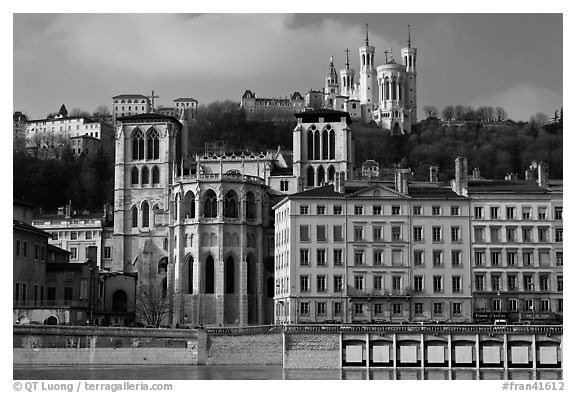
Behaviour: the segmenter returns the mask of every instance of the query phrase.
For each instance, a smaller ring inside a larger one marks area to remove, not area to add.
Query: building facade
[[[242,96],[240,103],[240,107],[244,109],[248,119],[254,118],[270,120],[293,120],[293,114],[304,110],[305,106],[305,100],[299,92],[292,93],[289,98],[272,98],[258,97],[250,90],[246,90]]]

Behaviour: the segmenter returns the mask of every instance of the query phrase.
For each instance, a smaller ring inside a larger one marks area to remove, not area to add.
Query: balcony
[[[44,309],[53,308],[87,308],[90,304],[88,299],[73,299],[71,300],[61,299],[59,300],[42,300],[44,301],[36,300],[17,300],[13,301],[13,308],[40,308]]]

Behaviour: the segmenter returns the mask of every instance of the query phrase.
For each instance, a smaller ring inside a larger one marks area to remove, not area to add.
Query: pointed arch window
[[[314,151],[314,140],[313,133],[312,131],[308,131],[307,134],[307,150],[308,154],[307,158],[308,160],[312,160],[313,159]]]
[[[205,281],[204,279],[205,287],[205,294],[214,294],[214,261],[213,256],[209,255],[206,260],[205,265]]]
[[[132,142],[132,160],[140,160],[144,159],[144,136],[141,130],[137,129],[133,131],[131,138]]]
[[[167,274],[168,265],[167,261],[168,263],[167,257],[164,257],[160,259],[158,263],[157,273],[160,274]]]
[[[323,160],[327,160],[329,156],[328,153],[328,146],[329,148],[328,140],[329,140],[328,136],[328,132],[325,130],[323,130],[322,135],[322,143],[321,147],[322,153],[322,158]]]
[[[159,184],[160,182],[160,175],[159,168],[155,166],[154,166],[152,170],[152,183],[155,184]]]
[[[159,136],[158,132],[154,129],[152,129],[147,132],[147,159],[158,159],[159,157]]]
[[[224,217],[229,218],[238,218],[238,200],[235,192],[231,190],[226,193],[224,203]]]
[[[148,167],[144,166],[142,170],[142,185],[148,185],[149,183],[149,171]]]
[[[188,289],[187,287],[188,294],[192,294],[193,292],[193,277],[194,279],[193,272],[193,268],[194,260],[192,256],[188,256],[187,260],[188,276],[187,274],[188,282]]]
[[[328,169],[328,181],[333,182],[335,178],[335,170],[333,166],[331,165]]]
[[[132,222],[132,227],[134,228],[138,227],[138,210],[136,206],[133,206],[131,210]]]
[[[190,191],[186,193],[184,200],[184,206],[185,218],[194,218],[195,216],[195,201],[194,192]]]
[[[256,218],[256,202],[254,194],[250,191],[246,194],[246,217],[248,220],[252,220]]]
[[[204,217],[208,218],[212,218],[217,217],[217,198],[215,193],[213,190],[209,190],[205,193],[204,200]]]
[[[335,132],[334,130],[330,130],[329,135],[329,159],[333,160],[334,158],[335,160]],[[356,105],[354,104],[353,104],[354,106]]]
[[[234,264],[234,260],[232,256],[229,256],[226,260],[224,268],[225,268],[225,275],[224,273],[225,281],[225,294],[235,294],[235,279]]]
[[[139,172],[137,167],[132,167],[131,174],[131,184],[134,185],[138,185],[139,183]]]
[[[325,171],[323,167],[321,166],[319,166],[317,172],[317,176],[318,176],[317,180],[317,184],[318,186],[322,186],[325,181]]]
[[[142,227],[147,228],[149,227],[150,221],[150,211],[148,202],[144,201],[142,204]]]
[[[306,174],[307,180],[306,182],[307,186],[314,186],[315,182],[314,176],[315,178],[315,173],[313,167],[311,166],[309,166]]]

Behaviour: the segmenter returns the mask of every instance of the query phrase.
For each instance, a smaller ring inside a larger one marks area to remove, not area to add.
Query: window
[[[383,232],[381,224],[373,227],[373,240],[376,241],[381,241],[382,239],[382,234]]]
[[[423,250],[414,250],[414,266],[416,266],[420,267],[424,265]]]
[[[439,215],[441,214],[441,210],[440,206],[432,206],[432,215]]]
[[[338,302],[334,302],[333,305],[333,315],[338,316],[342,314],[342,303]]]
[[[513,207],[506,207],[506,217],[508,220],[512,220],[515,219],[515,208]]]
[[[217,197],[214,191],[210,189],[205,193],[204,198],[204,217],[209,218],[213,218],[217,217],[218,212],[217,201]],[[247,203],[249,206],[248,199],[249,199],[248,195],[252,195],[250,192],[247,196]],[[248,217],[248,211],[247,214]]]
[[[309,242],[310,240],[310,229],[308,225],[300,225],[300,241],[303,242]]]
[[[534,291],[533,278],[531,274],[524,274],[523,277],[523,287],[524,291]]]
[[[317,206],[317,215],[324,215],[326,214],[326,210],[325,206]]]
[[[462,292],[462,277],[460,276],[452,276],[452,292],[454,293],[458,293]]]
[[[131,211],[132,215],[132,227],[134,228],[138,227],[138,211],[136,206],[133,206]]]
[[[491,251],[491,266],[500,266],[501,264],[501,252],[499,251]]]
[[[539,266],[542,267],[549,267],[550,265],[550,252],[547,250],[539,250]]]
[[[499,217],[499,208],[497,207],[490,207],[490,218],[493,219],[498,219]]]
[[[343,241],[343,226],[341,225],[334,225],[333,228],[333,240],[336,241]]]
[[[563,312],[563,299],[557,299],[557,312]]]
[[[72,240],[76,240],[78,236],[77,237],[77,232],[73,231],[71,233],[70,231],[71,239]]]
[[[490,230],[490,241],[493,243],[500,243],[500,227],[491,227]]]
[[[451,253],[451,263],[452,267],[460,267],[461,265],[461,251],[459,250],[452,250]]]
[[[557,291],[562,292],[563,290],[563,276],[557,276]],[[548,290],[547,288],[546,290]]]
[[[373,215],[382,215],[382,206],[380,205],[374,205],[373,208]]]
[[[383,307],[382,303],[378,303],[374,304],[374,314],[377,315],[382,315],[383,311]]]
[[[343,250],[341,249],[334,249],[333,252],[333,258],[334,266],[342,266],[343,264],[343,257],[342,259],[343,254]]]
[[[524,310],[527,311],[535,311],[534,306],[534,304],[533,299],[524,299]]]
[[[485,290],[485,277],[482,273],[482,275],[478,274],[479,275],[475,275],[475,290],[477,291],[481,291]]]
[[[433,313],[436,315],[441,315],[443,311],[443,303],[435,302],[433,304]]]
[[[324,249],[318,249],[317,252],[317,266],[326,266],[326,250]]]
[[[522,219],[525,220],[529,220],[531,217],[531,208],[529,207],[522,207]]]
[[[374,266],[382,266],[383,264],[383,250],[377,249],[375,249],[373,255],[374,255],[374,259],[373,262]]]
[[[538,228],[538,241],[541,242],[547,242],[548,240],[548,228]]]
[[[492,299],[491,306],[492,311],[501,311],[502,307],[501,303],[501,299]]]
[[[474,238],[475,242],[483,242],[484,240],[484,227],[474,227]]]
[[[492,274],[491,277],[491,287],[492,291],[500,291],[501,287],[501,278],[500,274]]]
[[[461,303],[452,303],[452,313],[453,315],[460,316],[462,313]]]
[[[414,292],[423,292],[424,284],[424,277],[422,276],[414,276]]]
[[[555,220],[562,220],[563,218],[563,207],[555,207],[554,210],[554,214]]]
[[[423,303],[414,303],[414,311],[416,315],[422,315],[423,313]]]
[[[474,207],[474,218],[477,219],[481,219],[483,216],[483,208],[481,207]]]
[[[239,210],[238,205],[238,197],[234,191],[231,190],[226,193],[224,200],[224,217],[229,218],[238,218],[238,214]]]
[[[141,130],[135,129],[131,136],[132,142],[132,160],[140,160],[144,159],[144,136]]]
[[[355,303],[354,306],[354,312],[356,315],[360,315],[363,314],[363,304],[359,303]]]
[[[343,277],[340,275],[336,275],[333,277],[334,291],[335,292],[342,292],[343,290]]]
[[[393,303],[392,306],[392,311],[394,315],[398,315],[402,314],[402,304],[400,303]]]
[[[301,302],[300,305],[300,314],[303,315],[309,315],[309,303],[307,302]]]
[[[422,215],[422,206],[414,206],[413,209],[413,215]]]
[[[309,283],[309,276],[300,276],[300,292],[309,292],[310,288]]]
[[[549,312],[550,310],[550,303],[549,299],[541,299],[540,304],[540,311],[543,312]]]
[[[546,207],[538,207],[538,219],[541,220],[546,220],[547,216],[547,211]]]
[[[423,240],[423,235],[422,237],[423,232],[423,228],[420,226],[418,226],[413,228],[413,241],[418,242],[422,242]]]
[[[526,227],[522,228],[522,238],[523,242],[531,242],[532,240],[532,228],[530,227]]]
[[[373,275],[373,286],[374,290],[382,290],[382,279],[383,277],[379,275],[375,275],[374,277]]]
[[[533,252],[531,251],[524,251],[522,255],[523,255],[523,265],[524,267],[533,266]]]
[[[342,215],[343,209],[341,205],[335,205],[333,208],[333,214],[336,215]]]
[[[433,266],[436,267],[442,267],[443,265],[442,250],[433,250]]]
[[[354,206],[354,214],[357,215],[363,215],[363,206],[359,205],[355,205],[357,206]]]
[[[64,300],[72,300],[73,298],[73,287],[65,287],[64,290]]]
[[[303,266],[309,266],[310,264],[310,250],[308,249],[300,249],[300,265]]]
[[[150,221],[150,211],[148,203],[145,200],[142,204],[142,226],[146,228],[147,227],[149,227]]]
[[[433,276],[433,292],[435,293],[439,293],[443,292],[443,276]]]
[[[550,289],[550,279],[549,275],[545,274],[541,274],[539,277],[540,281],[540,287],[539,287],[541,291],[549,291]]]
[[[516,266],[517,264],[517,252],[515,251],[507,251],[507,265],[510,266]]]
[[[35,245],[34,252],[34,259],[37,260],[39,259],[39,254],[40,252],[39,245]]]
[[[556,252],[556,266],[563,266],[563,252]]]
[[[563,242],[563,228],[555,228],[555,241],[556,243],[560,243]]]
[[[358,249],[354,250],[354,265],[356,266],[360,266],[364,264],[364,250],[361,250]]]
[[[453,243],[456,242],[460,242],[461,240],[461,229],[460,227],[452,226],[451,229],[451,240]]]
[[[92,235],[93,235],[91,231],[86,231],[85,236],[86,239],[88,240],[92,239]]]
[[[326,313],[326,303],[324,302],[317,302],[316,305],[316,314],[320,316],[324,316]]]
[[[111,257],[112,249],[113,248],[109,246],[105,246],[103,252],[104,250],[104,258],[106,259],[110,259]]]
[[[354,240],[357,241],[362,241],[364,238],[364,227],[360,225],[355,225],[354,228]]]
[[[77,247],[71,247],[70,250],[71,255],[70,256],[71,259],[77,259],[78,257],[78,251]]]
[[[516,228],[514,227],[510,227],[506,228],[506,241],[509,242],[515,242],[516,240]]]
[[[392,250],[392,266],[401,266],[403,265],[402,256],[402,250]]]
[[[392,215],[400,215],[400,206],[392,206]]]
[[[317,231],[317,241],[325,241],[327,240],[326,235],[326,226],[324,225],[319,225],[316,227]]]
[[[450,211],[451,212],[451,216],[459,216],[460,214],[460,207],[458,206],[451,206]]]
[[[327,289],[326,284],[326,276],[324,275],[318,275],[317,278],[317,292],[326,292]]]
[[[432,227],[432,238],[433,242],[441,242],[442,239],[441,234],[441,227]]]
[[[354,278],[354,288],[357,290],[363,290],[364,288],[364,277],[359,275],[355,275]]]
[[[393,275],[395,276],[392,276],[392,290],[397,292],[402,290],[402,277],[397,275]]]
[[[399,226],[392,226],[391,231],[391,240],[394,241],[401,241],[401,227]]]
[[[300,205],[300,214],[303,215],[308,215],[309,213],[309,206],[307,205]]]
[[[518,303],[517,299],[508,299],[508,311],[511,312],[517,312],[518,310]]]

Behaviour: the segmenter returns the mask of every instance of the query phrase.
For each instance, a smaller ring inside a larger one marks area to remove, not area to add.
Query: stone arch
[[[224,200],[224,217],[229,218],[238,218],[238,199],[237,195],[233,190],[229,190],[226,194]]]
[[[217,211],[217,198],[216,194],[213,189],[208,189],[204,194],[204,217],[208,218],[212,218],[217,217],[218,212]]]
[[[125,291],[123,290],[117,290],[113,293],[112,298],[112,311],[115,312],[127,312],[128,310],[128,297]]]
[[[195,196],[193,192],[191,191],[187,191],[184,197],[184,210],[185,218],[194,218],[195,216]]]
[[[52,315],[45,320],[45,325],[58,325],[59,322],[57,316],[53,315]]]
[[[395,122],[393,128],[393,133],[395,134],[399,134],[400,132],[400,127],[398,122]]]

